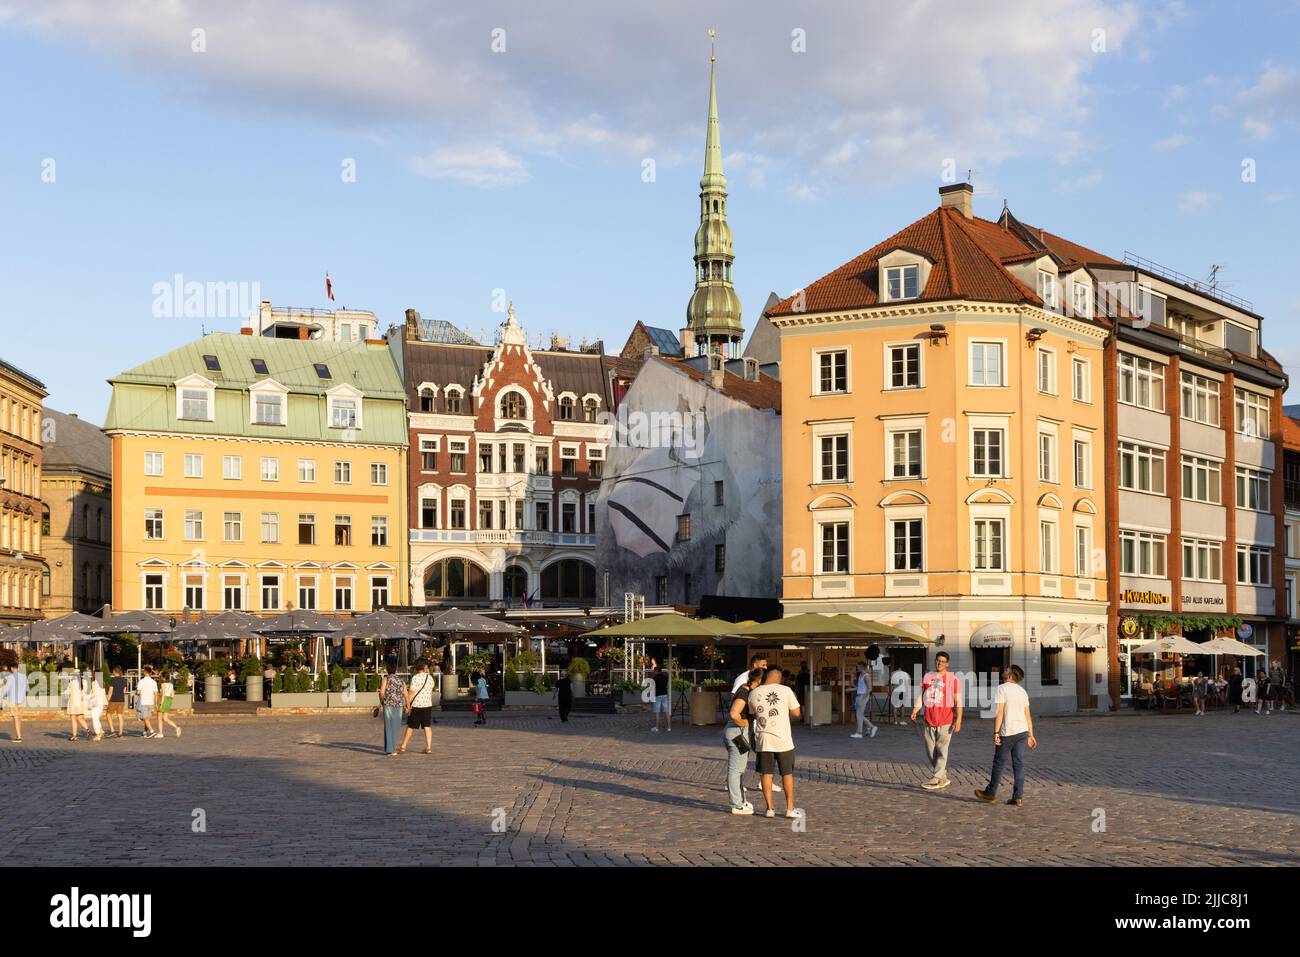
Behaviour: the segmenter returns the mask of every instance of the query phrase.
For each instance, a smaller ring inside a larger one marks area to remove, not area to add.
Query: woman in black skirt
[[[1234,667],[1229,680],[1229,701],[1233,706],[1233,713],[1239,713],[1241,705],[1243,702],[1243,677],[1239,667]]]

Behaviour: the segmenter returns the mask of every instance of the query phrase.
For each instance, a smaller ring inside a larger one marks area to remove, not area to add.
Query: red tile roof
[[[962,299],[1042,305],[1040,297],[1005,268],[1009,263],[1026,261],[1049,253],[1068,263],[1122,264],[1099,253],[1016,221],[1009,214],[998,222],[975,218],[967,219],[956,208],[940,207],[802,290],[803,302],[799,312],[813,313],[871,306],[879,303],[879,257],[902,246],[920,252],[935,264],[917,302]],[[772,316],[795,315],[795,295],[780,302],[768,314]]]
[[[770,377],[760,372],[758,380],[750,380],[730,372],[725,372],[721,392],[727,396],[747,404],[756,409],[771,409],[779,414],[781,410],[781,384],[779,380]],[[661,357],[661,359],[691,378],[701,382],[709,382],[710,374],[671,358]]]
[[[1292,449],[1300,449],[1300,421],[1288,415],[1282,415],[1282,434],[1284,447]]]

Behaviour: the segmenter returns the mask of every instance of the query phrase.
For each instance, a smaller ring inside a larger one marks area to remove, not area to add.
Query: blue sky
[[[384,324],[400,322],[406,306],[490,336],[495,291],[504,290],[530,334],[602,339],[616,351],[635,322],[680,328],[689,296],[708,80],[708,26],[718,28],[718,85],[738,288],[751,327],[770,290],[788,295],[934,207],[944,168],[974,171],[977,214],[995,218],[1005,197],[1019,217],[1116,256],[1129,250],[1199,278],[1216,262],[1228,287],[1266,317],[1264,346],[1300,373],[1300,290],[1292,281],[1300,166],[1300,3],[1128,4],[1086,0],[889,4],[716,4],[708,14],[684,0],[624,8],[581,0],[539,14],[537,4],[423,5],[412,2],[144,3],[0,2],[0,75],[4,80],[0,173],[0,280],[6,295],[0,356],[46,381],[52,406],[101,422],[111,375],[212,329],[235,330],[237,318],[155,318],[153,285],[173,279],[253,283],[276,305],[325,306],[323,273],[331,271],[339,304],[376,311]],[[1242,182],[1243,161],[1254,161],[1255,181]]]

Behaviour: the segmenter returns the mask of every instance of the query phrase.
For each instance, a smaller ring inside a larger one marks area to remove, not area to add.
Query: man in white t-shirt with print
[[[766,807],[766,817],[776,817],[772,799],[774,773],[780,772],[786,798],[786,818],[802,817],[802,811],[794,807],[794,786],[793,775],[795,752],[790,718],[799,718],[801,714],[798,698],[792,690],[783,684],[784,673],[780,667],[772,667],[766,674],[765,681],[750,693],[748,704],[755,730],[758,765]]]
[[[1025,750],[1036,748],[1037,744],[1033,731],[1029,698],[1023,687],[1024,671],[1017,665],[1011,665],[1008,671],[1008,681],[999,685],[994,696],[996,706],[994,742],[996,747],[989,786],[975,792],[976,797],[988,803],[995,801],[1003,770],[1009,756],[1013,767],[1014,781],[1013,795],[1008,804],[1017,807],[1023,806]]]
[[[137,715],[143,722],[145,726],[144,737],[148,738],[161,737],[159,732],[154,731],[152,724],[152,714],[156,704],[158,692],[158,685],[153,676],[153,666],[144,666],[143,675],[135,689],[135,702]]]

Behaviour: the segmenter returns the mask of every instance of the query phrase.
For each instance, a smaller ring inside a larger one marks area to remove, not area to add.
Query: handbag
[[[748,737],[748,732],[742,729],[741,733],[731,739],[733,744],[742,755],[747,754],[752,750]]]

